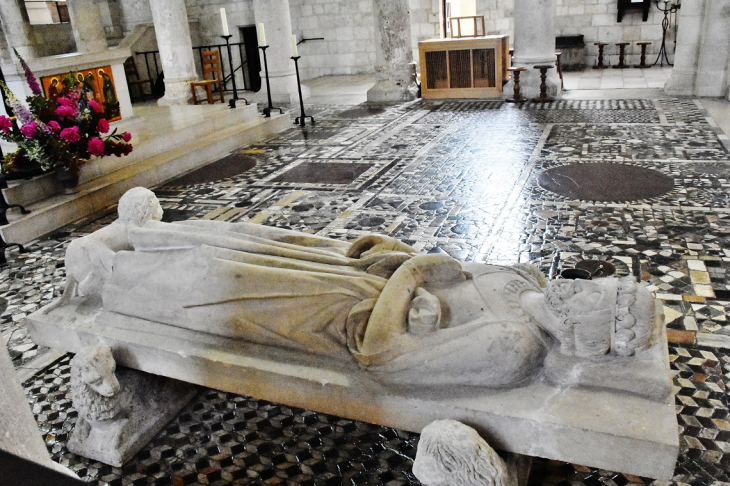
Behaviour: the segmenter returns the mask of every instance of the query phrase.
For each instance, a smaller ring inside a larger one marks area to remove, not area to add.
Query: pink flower
[[[103,119],[100,119],[97,125],[97,130],[101,133],[107,133],[110,129],[108,121],[106,119],[102,118]]]
[[[98,113],[102,113],[103,111],[102,107],[101,107],[97,101],[93,100],[89,100],[89,105],[94,112]]]
[[[70,118],[76,115],[76,110],[70,106],[64,105],[57,107],[55,113],[58,115],[60,119]]]
[[[4,115],[0,116],[0,128],[3,132],[8,133],[12,130],[13,124],[12,126],[12,122],[9,117],[8,117]]]
[[[96,156],[104,156],[104,142],[98,138],[94,138],[89,141],[87,149],[90,154]]]
[[[58,105],[65,106],[72,106],[74,105],[74,101],[66,97],[60,97],[56,100],[58,104]]]
[[[81,138],[78,132],[78,126],[74,126],[74,127],[63,129],[60,134],[60,137],[67,142],[72,143],[77,141]]]
[[[53,133],[58,133],[60,130],[60,125],[55,121],[50,121],[47,125]]]
[[[36,137],[38,133],[37,129],[39,125],[35,122],[31,122],[22,126],[20,129],[21,133],[27,137],[28,139],[32,139]]]
[[[132,138],[132,134],[128,132],[124,132],[122,135],[122,137],[125,142],[129,142]]]

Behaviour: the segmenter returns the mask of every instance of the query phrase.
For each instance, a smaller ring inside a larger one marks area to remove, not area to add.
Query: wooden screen
[[[495,59],[495,49],[472,49],[473,63],[473,81],[474,79],[473,87],[478,88],[487,88],[496,86]]]
[[[489,36],[473,39],[436,39],[419,42],[419,56],[421,67],[422,93],[424,98],[460,98],[501,97],[501,92],[506,73],[505,61],[509,44],[508,36]]]
[[[433,51],[431,52],[425,52],[426,56],[427,76],[426,84],[428,89],[444,89],[448,88],[448,69],[446,59],[446,51]]]
[[[470,50],[452,50],[448,52],[449,58],[449,74],[450,88],[468,88],[472,87],[471,78],[471,56]]]

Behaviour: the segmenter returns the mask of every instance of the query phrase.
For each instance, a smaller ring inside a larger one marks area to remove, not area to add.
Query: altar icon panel
[[[79,105],[81,109],[88,108],[90,100],[94,100],[100,104],[105,110],[109,110],[111,113],[109,121],[115,121],[121,119],[120,107],[111,66],[104,66],[72,72],[71,75],[77,80],[81,87],[81,96]],[[45,76],[41,78],[41,83],[46,97],[52,100],[58,99],[61,89],[60,85],[67,74],[65,73],[55,75]]]

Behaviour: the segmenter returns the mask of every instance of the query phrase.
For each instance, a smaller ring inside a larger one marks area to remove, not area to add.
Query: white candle
[[[292,35],[292,57],[298,57],[297,39],[296,35]]]
[[[220,8],[220,13],[223,31],[223,35],[226,36],[230,35],[227,22],[227,18],[225,8]]]
[[[265,35],[264,24],[259,22],[258,27],[258,40],[259,46],[266,46],[266,40]]]

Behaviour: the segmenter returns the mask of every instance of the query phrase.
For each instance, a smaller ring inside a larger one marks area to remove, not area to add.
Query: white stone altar
[[[27,318],[32,337],[39,344],[76,352],[89,345],[110,345],[118,364],[189,382],[298,407],[417,432],[436,419],[455,419],[474,428],[496,449],[662,479],[672,477],[678,450],[678,437],[663,321],[647,290],[630,279],[605,278],[595,282],[546,281],[530,266],[506,267],[458,262],[444,255],[420,255],[397,241],[373,234],[351,244],[274,228],[206,221],[160,223],[161,209],[150,191],[135,188],[121,199],[119,221],[71,244],[67,253],[68,286],[63,298]]]

